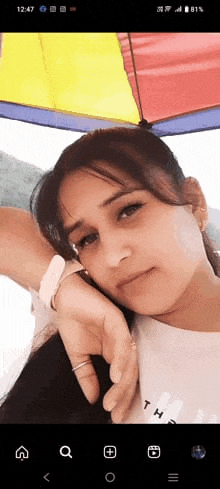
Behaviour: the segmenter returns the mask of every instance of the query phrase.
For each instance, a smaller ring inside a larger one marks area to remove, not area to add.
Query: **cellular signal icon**
[[[182,12],[182,6],[178,7],[175,11],[176,12]]]

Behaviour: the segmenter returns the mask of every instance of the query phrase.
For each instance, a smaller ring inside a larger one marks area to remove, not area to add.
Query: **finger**
[[[125,411],[129,408],[132,401],[134,397],[137,384],[137,380],[136,378],[131,381],[129,385],[125,384],[124,386],[119,383],[120,384],[114,384],[109,390],[106,394],[103,400],[103,406],[105,410],[112,412],[112,410],[116,408],[118,406],[123,405],[122,412],[123,410]]]
[[[64,319],[58,315],[57,320],[58,329],[67,354],[73,368],[86,361],[91,360],[89,353],[92,353],[89,349],[88,340],[83,332],[81,325],[74,321],[69,319]],[[87,400],[92,404],[98,400],[100,390],[98,378],[92,363],[88,363],[73,371]]]
[[[111,416],[114,423],[120,423],[127,415],[137,392],[139,375],[138,365],[136,360],[136,358],[134,362],[130,360],[126,367],[125,373],[122,378],[120,385],[116,385],[116,389],[114,393],[115,402],[115,406],[111,409]]]
[[[118,403],[116,405],[111,412],[111,418],[114,424],[118,424],[121,423],[126,422],[126,419],[129,415],[129,411],[132,407],[134,401],[135,403],[135,396],[138,395],[138,383],[133,391],[132,389],[132,391],[131,395],[122,397]]]
[[[122,422],[124,418],[126,418],[127,414],[128,414],[135,397],[136,392],[139,385],[135,382],[127,389],[121,389],[119,392],[118,385],[114,385],[109,391],[111,396],[112,400],[110,403],[108,398],[108,405],[111,406],[110,413],[111,411],[111,417],[114,423],[118,423]],[[110,392],[112,388],[112,392]],[[112,406],[111,404],[112,401]]]
[[[131,351],[134,347],[134,342],[132,337],[129,331],[128,326],[122,313],[117,310],[111,310],[111,314],[109,313],[105,315],[104,324],[104,332],[103,355],[106,360],[110,365],[110,377],[113,383],[117,383],[119,382],[126,363],[128,355],[130,355]]]
[[[113,352],[113,359],[111,363],[110,370],[110,377],[113,383],[119,383],[122,377],[123,373],[126,368],[127,363],[129,361],[128,368],[132,373],[132,362],[136,363],[136,345],[131,335],[127,333],[124,338],[116,339]]]
[[[119,411],[121,419],[124,416],[132,401],[134,397],[138,380],[138,367],[136,355],[136,351],[132,351],[131,355],[127,358],[127,362],[125,366],[120,382],[118,384],[114,384],[109,390],[104,397],[103,401],[103,405],[104,409],[108,411],[112,411],[119,407],[120,407]]]
[[[93,364],[89,355],[82,355],[71,353],[71,357],[70,359],[73,369],[73,373],[76,377],[83,392],[88,401],[93,404],[98,400],[100,392],[99,381],[95,370]],[[86,362],[92,362],[90,363],[84,363]]]

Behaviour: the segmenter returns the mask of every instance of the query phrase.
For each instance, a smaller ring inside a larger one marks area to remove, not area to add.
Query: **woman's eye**
[[[118,219],[130,217],[131,216],[141,208],[145,204],[141,203],[136,203],[125,207],[119,212]],[[95,242],[98,238],[98,234],[96,233],[92,233],[88,235],[87,235],[80,240],[76,245],[77,248],[82,250],[89,245]]]
[[[94,233],[89,235],[88,235],[82,238],[79,242],[78,244],[77,242],[77,248],[78,246],[81,250],[82,249],[89,245],[90,244],[91,244],[96,240],[98,235]]]
[[[119,215],[119,219],[120,218],[128,217],[134,214],[137,210],[141,208],[144,204],[140,203],[135,203],[137,204],[134,204],[127,206],[120,211]]]

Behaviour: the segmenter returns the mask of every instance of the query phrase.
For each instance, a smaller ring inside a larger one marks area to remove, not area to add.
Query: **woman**
[[[58,253],[68,260],[74,258],[80,262],[90,279],[90,285],[124,312],[129,321],[137,346],[139,369],[139,387],[123,423],[171,423],[216,422],[220,417],[218,383],[212,381],[216,377],[220,336],[220,287],[218,258],[206,235],[207,209],[204,197],[197,181],[191,178],[186,178],[169,148],[157,137],[143,129],[114,129],[96,131],[83,137],[65,150],[53,170],[44,176],[32,200],[32,207],[42,233]],[[71,300],[67,277],[55,297],[54,306],[59,308],[59,297],[65,296],[65,308],[67,312]],[[91,333],[95,350],[104,356],[104,350],[94,327]],[[60,336],[65,340],[67,328],[63,329],[63,318],[68,322],[68,313],[63,311],[62,319],[58,320]],[[113,406],[109,406],[114,422],[118,422]],[[83,369],[91,369],[93,365],[86,363]],[[75,314],[80,316],[81,304]]]

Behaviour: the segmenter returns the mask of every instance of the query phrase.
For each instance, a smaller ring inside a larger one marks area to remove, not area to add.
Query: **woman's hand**
[[[128,410],[135,393],[138,377],[136,350],[124,316],[120,310],[107,298],[75,273],[67,277],[58,291],[55,300],[56,312],[56,324],[73,368],[83,362],[90,360],[90,355],[102,355],[106,362],[110,364],[110,375],[113,385],[105,395],[103,402],[104,409],[111,412],[111,416],[114,423],[120,423]],[[95,403],[99,396],[99,382],[92,363],[88,363],[74,372],[84,393],[90,403]]]

